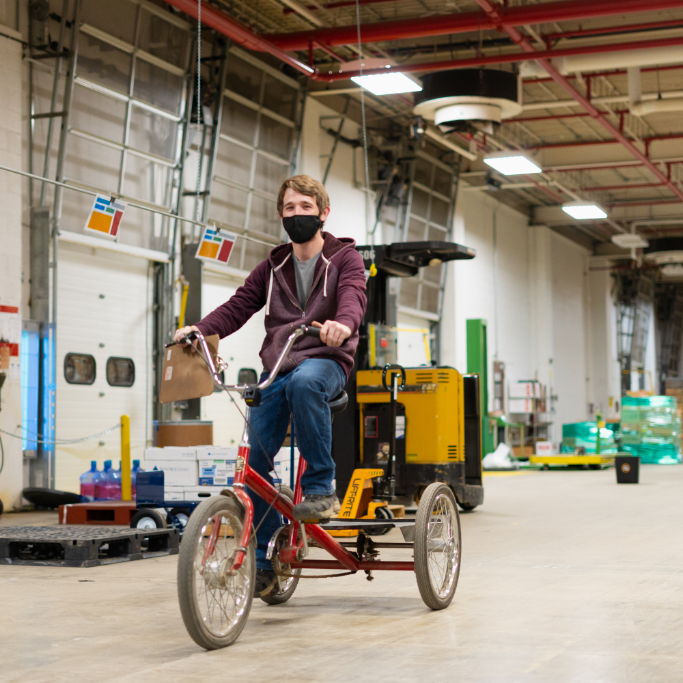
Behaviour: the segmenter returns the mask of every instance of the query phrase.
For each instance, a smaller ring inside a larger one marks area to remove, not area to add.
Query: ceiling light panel
[[[483,161],[488,165],[503,175],[513,175],[541,173],[542,169],[535,163],[525,156],[518,154],[508,154],[504,155],[492,155],[484,157]]]
[[[575,202],[577,203],[566,204],[562,206],[563,211],[575,219],[578,220],[602,219],[607,218],[607,213],[596,204]]]
[[[421,86],[404,74],[399,72],[390,72],[392,73],[359,76],[353,77],[350,79],[360,86],[366,89],[375,95],[382,95],[397,94],[409,92],[417,92],[422,90]]]

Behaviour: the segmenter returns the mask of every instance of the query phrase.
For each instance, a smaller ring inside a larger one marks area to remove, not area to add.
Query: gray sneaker
[[[312,494],[305,497],[303,501],[294,507],[293,512],[294,520],[299,521],[328,519],[340,511],[341,507],[336,494],[326,495],[320,495]]]

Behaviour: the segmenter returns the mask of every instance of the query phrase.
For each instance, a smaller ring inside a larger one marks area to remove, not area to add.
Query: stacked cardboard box
[[[676,398],[671,396],[650,396],[648,397],[623,397],[622,404],[620,438],[622,449],[640,457],[642,463],[673,464],[681,461],[681,419],[678,412],[678,403]]]
[[[164,472],[164,498],[169,501],[200,500],[211,495],[219,494],[222,489],[233,484],[238,447],[198,446],[196,447],[180,447],[146,448],[144,457],[146,470],[159,470]],[[281,448],[274,460],[274,481],[290,485],[291,461],[291,448]],[[294,448],[295,472],[298,465],[299,455],[298,448]]]

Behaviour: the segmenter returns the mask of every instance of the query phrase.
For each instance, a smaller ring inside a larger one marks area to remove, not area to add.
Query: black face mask
[[[282,220],[284,228],[292,242],[300,244],[307,242],[313,238],[321,226],[320,216],[314,215],[293,215],[295,216],[284,217]]]

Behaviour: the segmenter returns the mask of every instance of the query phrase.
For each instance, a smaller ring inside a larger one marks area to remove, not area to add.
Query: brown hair
[[[277,200],[277,211],[279,215],[283,215],[285,193],[288,188],[307,196],[314,197],[320,213],[329,207],[329,197],[322,183],[308,175],[298,175],[286,179],[282,184],[279,190]]]

